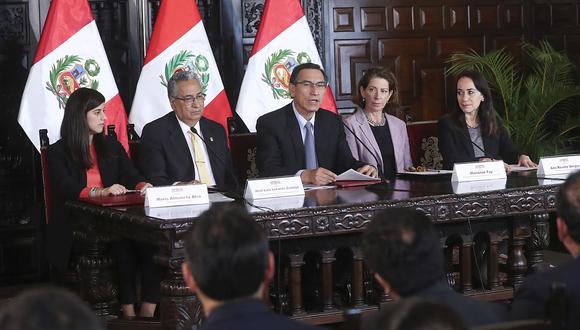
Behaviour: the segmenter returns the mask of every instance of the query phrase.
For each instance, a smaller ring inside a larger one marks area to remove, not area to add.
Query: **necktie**
[[[313,125],[311,122],[307,122],[304,127],[305,127],[306,133],[304,143],[304,148],[306,164],[306,169],[314,169],[318,167],[316,158],[315,145],[313,131]]]
[[[209,185],[211,184],[211,181],[207,165],[203,156],[203,149],[201,145],[202,141],[200,139],[197,135],[190,131],[191,138],[194,151],[194,160],[199,176],[199,180],[203,183]]]

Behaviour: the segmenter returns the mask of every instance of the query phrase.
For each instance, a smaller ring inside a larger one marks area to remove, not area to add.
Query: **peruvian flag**
[[[172,110],[167,95],[167,83],[175,71],[186,70],[194,70],[200,78],[203,92],[206,96],[204,116],[221,124],[227,132],[227,118],[232,116],[231,108],[213,55],[199,11],[194,0],[162,0],[155,24],[142,71],[139,79],[135,96],[129,118],[131,123],[135,124],[136,131],[140,135],[144,125],[158,118]]]
[[[282,107],[291,101],[289,90],[289,81],[291,73],[294,67],[305,62],[312,62],[322,66],[320,57],[299,0],[266,0],[260,24],[242,84],[236,110],[250,131],[254,132],[257,119],[262,115]],[[336,104],[329,86],[327,86],[321,107],[336,112]]]
[[[37,150],[40,150],[39,129],[46,128],[51,142],[53,143],[60,139],[60,128],[66,103],[71,93],[81,87],[96,89],[105,96],[106,102],[105,109],[107,117],[106,125],[114,124],[118,139],[128,151],[127,126],[127,117],[97,27],[87,0],[52,0],[34,61],[27,80],[20,107],[18,121]]]

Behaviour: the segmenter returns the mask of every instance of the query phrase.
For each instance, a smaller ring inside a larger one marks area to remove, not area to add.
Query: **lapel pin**
[[[214,139],[215,138],[211,137],[209,138],[212,143],[214,140]]]

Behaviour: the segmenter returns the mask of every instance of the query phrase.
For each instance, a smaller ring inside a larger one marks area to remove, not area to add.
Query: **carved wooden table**
[[[277,311],[314,324],[336,323],[342,321],[341,308],[349,305],[373,310],[391,299],[377,287],[364,265],[359,245],[360,234],[378,211],[391,208],[412,208],[424,210],[437,226],[446,255],[448,283],[465,294],[488,300],[503,300],[513,298],[513,291],[531,267],[542,261],[541,250],[549,244],[549,212],[555,210],[556,194],[562,181],[537,179],[534,172],[510,174],[506,183],[499,188],[481,183],[471,187],[453,187],[449,176],[435,177],[401,177],[386,184],[383,192],[373,192],[363,189],[320,190],[308,191],[305,197],[256,202],[247,206],[270,239],[271,249],[276,256],[277,271],[266,298],[271,307]],[[182,278],[183,236],[204,208],[199,206],[146,210],[142,207],[106,208],[73,201],[67,205],[76,225],[75,236],[80,248],[76,261],[80,270],[80,292],[101,316],[116,315],[117,310],[113,263],[108,251],[108,242],[121,238],[128,238],[153,244],[159,249],[155,259],[168,269],[161,284],[162,300],[160,305],[161,325],[167,329],[175,329],[200,321],[202,317],[201,307],[195,296],[189,292]],[[466,193],[453,193],[456,189],[475,189]],[[507,254],[507,261],[499,255]]]

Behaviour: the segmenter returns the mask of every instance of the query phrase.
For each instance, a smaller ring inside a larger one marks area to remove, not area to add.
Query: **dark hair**
[[[268,252],[268,242],[262,229],[244,208],[230,206],[213,206],[195,221],[192,230],[185,237],[186,260],[194,279],[203,293],[215,300],[226,301],[253,295],[259,288],[264,279],[264,275],[267,268]]]
[[[418,297],[412,297],[403,299],[393,303],[387,304],[384,310],[381,310],[375,327],[376,330],[467,330],[467,327],[460,316],[448,306],[431,299]]]
[[[295,84],[297,82],[297,78],[301,70],[308,69],[312,69],[319,70],[323,75],[325,81],[328,81],[327,76],[325,72],[320,65],[313,63],[309,62],[298,65],[294,68],[291,74],[290,78],[290,82],[291,84]]]
[[[395,209],[378,212],[363,234],[362,243],[362,248],[365,260],[369,268],[380,275],[383,279],[389,283],[395,292],[402,296],[411,295],[441,279],[443,274],[443,253],[438,236],[430,220],[423,212],[411,209]]]
[[[561,185],[558,193],[557,206],[557,213],[567,225],[570,236],[576,243],[580,244],[580,171],[573,174]]]
[[[394,113],[399,106],[399,96],[398,83],[396,78],[394,74],[390,71],[382,67],[376,67],[365,71],[363,77],[359,80],[358,85],[357,91],[353,99],[353,102],[363,109],[365,106],[365,101],[360,92],[360,89],[366,89],[371,80],[375,78],[379,78],[384,79],[388,82],[390,91],[394,91],[392,95],[385,107],[384,111]]]
[[[19,295],[4,306],[0,316],[0,329],[37,330],[35,329],[56,330],[100,330],[104,329],[103,323],[89,307],[79,297],[68,291],[58,288],[39,288],[27,291]]]
[[[69,151],[69,154],[74,164],[81,169],[89,169],[93,164],[93,160],[91,159],[89,141],[89,129],[86,120],[86,113],[105,102],[105,98],[101,93],[96,90],[87,88],[80,88],[71,94],[66,104],[63,118],[61,126],[61,137]],[[93,135],[93,143],[99,156],[107,157],[107,153],[104,147],[104,132]]]
[[[472,80],[476,89],[481,93],[484,99],[480,104],[478,111],[478,114],[481,127],[481,131],[484,136],[493,137],[497,136],[499,129],[499,120],[493,106],[491,91],[487,82],[483,75],[480,72],[468,70],[461,73],[457,76],[456,83],[462,78],[468,78]],[[466,128],[465,117],[456,99],[456,110],[453,115],[455,123],[459,128]]]

